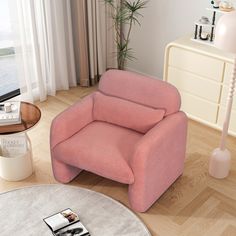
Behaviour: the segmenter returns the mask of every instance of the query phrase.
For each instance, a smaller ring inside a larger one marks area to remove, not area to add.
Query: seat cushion
[[[159,122],[162,120],[165,114],[165,110],[161,109],[153,108],[135,103],[124,99],[116,98],[118,97],[107,96],[97,91],[94,95],[93,118],[95,120],[103,121],[107,122],[124,127],[129,128],[142,133],[145,133],[152,128]]]
[[[70,138],[55,147],[54,151],[58,159],[70,165],[78,167],[116,181],[123,183],[130,184],[134,182],[134,178],[133,173],[129,165],[129,160],[133,153],[135,144],[138,142],[143,135],[137,132],[121,127],[104,122],[94,121]]]

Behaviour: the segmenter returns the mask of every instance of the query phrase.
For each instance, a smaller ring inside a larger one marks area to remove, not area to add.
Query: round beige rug
[[[45,218],[64,209],[69,208],[78,213],[81,220],[92,236],[151,236],[146,227],[137,216],[124,206],[118,202],[102,194],[82,188],[65,185],[55,184],[57,185],[42,185],[24,188],[0,194],[0,236],[7,236],[11,235],[18,236],[49,236],[53,234],[43,220]]]

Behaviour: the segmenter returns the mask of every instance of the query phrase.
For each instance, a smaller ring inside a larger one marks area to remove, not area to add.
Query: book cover
[[[0,138],[1,150],[1,155],[5,157],[14,157],[18,156],[23,155],[27,152],[28,149],[27,140],[24,134],[20,135],[8,136],[3,136]]]

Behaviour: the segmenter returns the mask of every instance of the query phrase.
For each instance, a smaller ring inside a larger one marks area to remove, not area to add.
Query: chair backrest
[[[124,71],[118,70],[110,70],[104,73],[99,83],[99,91],[107,95],[116,97],[131,101],[140,104],[154,108],[160,108],[166,110],[165,116],[175,113],[180,110],[181,100],[178,90],[175,87],[168,83],[157,79],[154,79],[131,72]]]

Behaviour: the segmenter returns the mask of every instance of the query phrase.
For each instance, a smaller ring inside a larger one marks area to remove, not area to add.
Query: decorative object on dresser
[[[195,28],[194,37],[191,39],[194,41],[211,45],[213,46],[214,37],[214,33],[216,24],[216,17],[217,13],[222,14],[224,14],[230,11],[234,10],[232,3],[228,1],[221,1],[217,0],[215,1],[211,1],[212,7],[209,7],[205,9],[211,12],[212,12],[212,18],[211,22],[208,18],[208,17],[203,16],[198,20],[195,23]]]
[[[236,77],[236,13],[235,11],[222,16],[219,20],[216,28],[215,45],[218,48],[224,51],[234,54],[234,63],[233,70],[228,93],[228,97],[224,122],[223,127],[221,140],[220,147],[214,150],[211,156],[209,166],[209,171],[210,175],[216,178],[224,178],[228,176],[230,168],[231,155],[229,151],[227,150],[226,145],[226,138],[227,138],[230,119],[232,109],[233,99],[235,89]]]
[[[234,59],[232,54],[227,53],[211,46],[197,43],[191,40],[191,36],[189,35],[171,42],[166,48],[165,64],[164,73],[164,80],[172,84],[177,87],[181,95],[181,99],[182,103],[181,108],[187,114],[189,118],[222,131],[222,127],[226,108],[225,107]],[[229,134],[236,136],[236,122],[231,122],[229,128]],[[232,120],[236,120],[236,100],[233,104],[232,115]]]
[[[216,9],[219,8],[220,0],[212,0],[211,3],[214,9],[215,7]]]
[[[220,10],[224,11],[229,12],[233,10],[234,10],[233,5],[231,1],[228,1],[224,0],[226,1],[221,1],[219,5]]]
[[[186,115],[179,110],[181,101],[178,91],[175,87],[163,81],[151,78],[127,71],[117,70],[109,70],[101,78],[97,92],[93,93],[60,114],[52,121],[50,140],[53,171],[56,179],[61,182],[67,183],[74,179],[83,169],[110,179],[129,185],[129,201],[132,209],[141,212],[146,211],[175,181],[183,173],[186,147],[187,119]]]
[[[213,8],[223,10],[221,11],[226,11],[228,12],[233,10],[233,5],[231,1],[229,0],[212,0],[211,3],[213,7]]]

